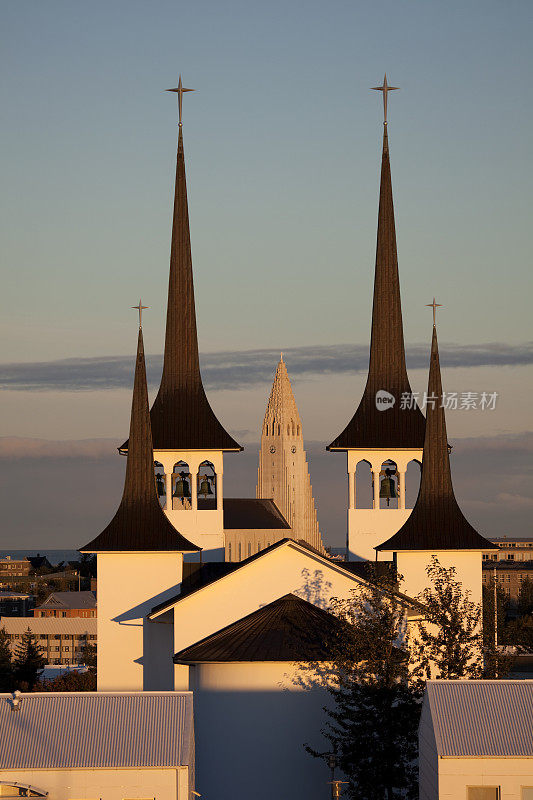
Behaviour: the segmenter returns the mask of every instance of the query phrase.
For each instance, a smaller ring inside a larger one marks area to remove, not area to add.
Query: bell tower
[[[389,539],[380,544],[375,550],[393,552],[398,574],[402,576],[401,590],[413,598],[428,585],[426,569],[432,556],[436,556],[443,567],[454,567],[463,589],[471,591],[471,599],[476,603],[482,603],[482,553],[497,549],[474,529],[463,515],[456,500],[452,483],[444,408],[439,401],[427,405],[421,481],[419,492],[414,508],[404,525]],[[436,326],[434,317],[428,385],[428,397],[440,398],[443,396]],[[432,305],[435,311],[435,300]]]
[[[197,334],[182,125],[182,94],[193,90],[183,88],[180,76],[177,88],[169,90],[178,94],[179,126],[166,327],[163,369],[160,387],[150,412],[157,487],[160,502],[168,518],[181,533],[201,549],[203,561],[224,560],[223,493],[223,452],[243,449],[224,429],[212,410],[205,393],[200,373]],[[127,441],[119,450],[125,452],[128,446]]]
[[[291,527],[291,536],[296,540],[303,540],[320,551],[324,551],[320,533],[303,439],[302,426],[285,363],[282,354],[276,372],[263,423],[259,461],[257,497],[272,499]]]
[[[383,92],[384,108],[384,123],[374,289],[369,368],[367,381],[362,398],[354,415],[342,433],[328,446],[327,450],[346,452],[348,480],[347,539],[347,560],[375,559],[375,547],[387,539],[401,527],[411,512],[406,506],[406,477],[408,465],[414,461],[421,465],[425,421],[420,409],[413,403],[403,404],[401,398],[412,395],[406,368],[389,152],[387,124],[387,106],[388,92],[397,88],[388,86],[385,74],[383,85],[375,89]],[[371,508],[360,507],[356,482],[357,465],[363,462],[369,467],[371,490]]]

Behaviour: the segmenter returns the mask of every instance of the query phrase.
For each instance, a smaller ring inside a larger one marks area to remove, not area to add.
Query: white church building
[[[129,438],[119,449],[128,457],[123,495],[116,514],[104,530],[79,549],[98,556],[98,693],[86,695],[87,713],[98,715],[106,697],[125,709],[121,725],[132,731],[141,723],[134,703],[160,696],[164,715],[149,717],[143,745],[161,754],[151,769],[161,771],[161,787],[173,773],[179,799],[196,790],[210,800],[228,800],[243,792],[257,800],[289,797],[313,800],[325,797],[329,772],[321,760],[311,758],[303,749],[306,742],[319,749],[328,747],[320,735],[327,698],[323,687],[300,680],[301,663],[329,660],[325,634],[337,620],[327,609],[331,597],[347,597],[365,582],[364,561],[378,559],[392,562],[403,576],[402,595],[413,598],[427,583],[425,568],[435,554],[445,566],[453,564],[475,600],[481,598],[481,555],[491,547],[464,519],[453,494],[443,408],[428,409],[426,421],[417,406],[401,411],[399,397],[410,389],[405,363],[387,125],[384,129],[369,375],[364,395],[351,421],[327,449],[347,453],[347,561],[328,558],[320,535],[303,441],[302,426],[284,361],[279,362],[263,425],[256,498],[224,498],[224,453],[243,449],[217,420],[204,391],[199,366],[181,112],[182,84],[178,86],[180,113],[163,375],[157,397],[149,408],[142,329],[139,325]],[[97,792],[94,775],[83,778],[87,788],[57,789],[62,779],[44,775],[47,750],[42,746],[26,769],[17,760],[6,780],[30,784],[69,800],[119,797],[104,781]],[[358,464],[368,465],[372,484],[372,509],[357,508]],[[420,491],[413,510],[406,507],[406,475],[413,462],[422,465]],[[442,394],[437,337],[434,327],[428,389]],[[143,784],[122,793],[123,800],[168,797],[165,789]],[[19,712],[8,709],[10,699],[2,698],[9,725],[17,724],[33,701],[24,696]],[[65,736],[83,736],[72,706],[65,724]],[[378,410],[375,395],[382,390],[398,399],[392,408]],[[179,738],[178,750],[169,752],[166,735]],[[420,611],[405,601],[406,621]],[[49,700],[59,719],[62,697]],[[70,782],[72,765],[67,759],[62,767]],[[182,710],[172,711],[173,696]],[[111,721],[109,736],[119,735]],[[194,728],[195,758],[190,740]]]

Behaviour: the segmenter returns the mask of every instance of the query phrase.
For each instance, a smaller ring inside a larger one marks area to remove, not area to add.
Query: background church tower
[[[416,404],[403,409],[401,401],[402,395],[412,395],[406,368],[391,177],[387,128],[387,93],[396,87],[389,87],[385,76],[383,86],[374,88],[383,92],[384,104],[384,126],[372,320],[369,371],[364,393],[356,412],[342,433],[327,447],[329,451],[347,451],[347,468],[349,482],[347,524],[347,556],[349,560],[373,559],[375,555],[374,548],[397,531],[409,516],[410,510],[406,508],[406,474],[409,463],[413,461],[421,462],[424,437],[425,419]],[[361,461],[369,465],[372,478],[372,509],[360,508],[357,504],[356,469]]]
[[[223,486],[223,452],[243,449],[225,430],[213,412],[207,399],[200,375],[184,153],[182,123],[182,94],[191,90],[183,88],[180,76],[177,89],[168,90],[178,93],[179,124],[166,329],[163,369],[160,387],[150,413],[158,491],[162,505],[170,521],[189,539],[201,548],[203,560],[224,560]],[[119,450],[126,451],[127,442]]]
[[[281,356],[276,372],[263,423],[259,460],[258,481],[256,494],[257,498],[272,499],[292,528],[291,537],[297,540],[303,540],[320,551],[324,550],[320,534],[303,439],[302,426],[283,356]]]

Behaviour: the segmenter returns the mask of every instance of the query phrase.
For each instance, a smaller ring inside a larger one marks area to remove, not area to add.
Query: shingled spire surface
[[[455,497],[452,483],[444,408],[442,404],[442,387],[436,327],[433,330],[427,400],[426,425],[422,464],[421,480],[418,497],[412,512],[405,523],[393,537],[378,546],[377,550],[397,551],[406,550],[454,550],[458,549],[479,550],[491,550],[493,546],[473,528],[463,515]]]
[[[351,448],[419,448],[423,447],[425,423],[423,415],[418,407],[402,410],[399,405],[403,393],[412,394],[406,368],[395,226],[387,128],[386,124],[384,128],[376,255],[369,371],[364,394],[354,415],[344,430],[326,449],[343,450]],[[383,411],[376,408],[376,393],[382,389],[394,396],[395,404]]]
[[[191,249],[182,127],[179,127],[172,235],[164,360],[160,388],[151,410],[152,433],[154,448],[175,450],[198,449],[239,450],[243,449],[224,429],[209,405],[202,382],[199,363]]]
[[[156,491],[154,471],[152,441],[149,410],[142,329],[139,328],[138,342],[125,481],[123,494],[118,510],[110,523],[96,538],[80,550],[87,552],[124,551],[196,551],[200,549],[183,537],[169,521],[161,508]]]

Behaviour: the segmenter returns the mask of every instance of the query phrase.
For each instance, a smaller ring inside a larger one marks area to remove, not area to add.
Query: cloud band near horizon
[[[32,390],[51,391],[95,391],[132,387],[134,355],[87,358],[74,358],[43,362],[0,364],[0,387],[5,390],[20,391]],[[240,390],[272,381],[279,354],[278,350],[268,349],[206,353],[201,355],[202,373],[205,386],[210,390]],[[326,346],[305,346],[285,349],[284,355],[291,377],[302,378],[320,375],[365,372],[368,368],[368,345],[339,345]],[[441,363],[444,368],[457,368],[491,366],[525,366],[533,363],[533,342],[512,345],[496,342],[474,345],[443,344],[440,349]],[[410,370],[428,369],[428,345],[416,344],[407,349],[407,362]],[[162,355],[147,356],[147,375],[150,386],[156,386],[160,379],[162,367]]]

